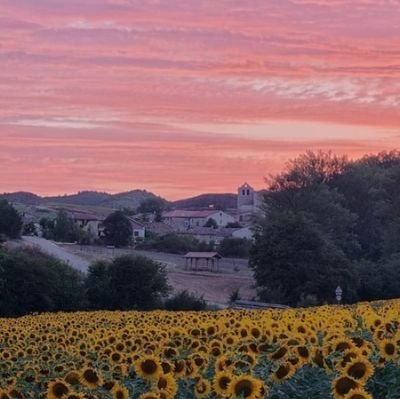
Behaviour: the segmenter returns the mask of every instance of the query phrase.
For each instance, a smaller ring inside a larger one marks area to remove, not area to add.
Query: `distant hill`
[[[43,204],[44,200],[39,196],[35,194],[28,192],[24,192],[20,192],[8,193],[0,194],[0,199],[5,199],[10,202],[19,203],[21,203],[27,205],[39,205]]]
[[[203,208],[207,208],[212,205],[217,208],[224,209],[229,209],[237,207],[237,195],[230,193],[226,193],[224,194],[204,194],[191,198],[175,201],[171,203],[171,206],[176,209],[186,209]]]
[[[54,204],[65,204],[89,206],[100,206],[100,207],[117,209],[126,208],[136,209],[143,200],[150,198],[156,198],[156,195],[145,190],[135,190],[127,192],[114,194],[92,191],[83,191],[73,195],[69,195],[53,197],[46,197],[45,201]]]
[[[0,196],[0,198],[3,198],[11,202],[26,205],[45,205],[49,204],[53,205],[66,206],[100,207],[105,208],[120,209],[125,208],[136,209],[143,200],[150,198],[160,198],[154,194],[145,190],[135,190],[127,192],[114,194],[92,191],[83,191],[76,194],[59,196],[41,197],[31,193],[22,192],[10,193],[6,193]]]
[[[83,191],[76,194],[59,196],[49,197],[44,197],[43,200],[48,203],[52,203],[57,204],[57,203],[77,205],[82,205],[97,206],[111,198],[112,196],[111,194],[93,191]]]
[[[0,194],[0,198],[4,198],[11,202],[32,206],[43,205],[62,206],[97,207],[112,209],[119,209],[126,208],[135,209],[139,206],[141,202],[149,198],[162,198],[157,196],[151,192],[136,189],[132,191],[114,194],[94,191],[82,191],[75,194],[58,196],[41,197],[35,194],[27,192],[20,192]],[[214,194],[210,193],[200,195],[195,197],[171,202],[165,201],[174,209],[190,209],[207,208],[212,205],[217,208],[222,209],[229,209],[236,208],[237,204],[237,195],[232,193],[220,194]]]

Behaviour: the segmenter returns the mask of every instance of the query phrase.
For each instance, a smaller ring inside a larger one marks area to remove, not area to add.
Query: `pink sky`
[[[113,192],[144,188],[170,199],[181,198],[205,192],[233,192],[244,180],[262,189],[265,176],[280,171],[287,160],[309,149],[328,149],[354,157],[400,146],[400,0],[37,0],[0,0],[0,192],[22,190],[45,194],[61,194],[90,189]]]

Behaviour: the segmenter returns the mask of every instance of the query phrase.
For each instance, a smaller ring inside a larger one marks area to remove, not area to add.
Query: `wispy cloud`
[[[105,0],[72,0],[62,3],[51,0],[2,0],[0,23],[0,107],[0,185],[6,189],[35,182],[39,190],[53,192],[61,188],[69,191],[79,188],[121,189],[125,187],[142,186],[161,190],[161,194],[176,196],[204,190],[230,191],[243,179],[262,183],[264,175],[283,166],[285,159],[307,148],[328,147],[355,155],[398,145],[400,93],[400,2],[396,0],[221,0],[177,1]],[[53,168],[45,181],[40,174],[52,164]],[[15,178],[29,164],[28,177]],[[26,153],[27,145],[32,155]]]

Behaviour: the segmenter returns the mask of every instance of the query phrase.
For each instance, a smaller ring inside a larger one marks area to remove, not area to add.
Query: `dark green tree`
[[[195,295],[190,293],[186,290],[184,290],[167,299],[165,302],[165,309],[172,311],[197,311],[206,310],[207,306],[206,302],[203,297],[199,297]]]
[[[117,247],[121,247],[126,246],[131,243],[133,234],[133,229],[131,223],[122,211],[115,211],[106,218],[104,222],[104,232],[106,243],[109,245],[113,245]]]
[[[0,250],[0,316],[18,316],[33,312],[65,311],[85,309],[86,305],[83,281],[82,275],[67,265],[34,249],[20,249],[16,251]]]
[[[205,225],[203,226],[205,227],[217,229],[218,227],[218,225],[216,221],[212,218],[208,218],[208,219]]]
[[[54,221],[52,233],[53,238],[57,241],[64,242],[72,242],[77,241],[79,235],[78,228],[74,223],[74,221],[68,215],[66,211],[62,210],[59,211],[55,220]]]
[[[248,239],[244,238],[226,237],[221,242],[218,248],[218,252],[224,257],[244,258],[248,258],[249,256],[252,245],[252,241]]]
[[[151,197],[152,198],[148,198],[141,202],[137,210],[138,213],[147,214],[153,214],[155,217],[155,221],[159,223],[162,219],[162,213],[167,209],[167,205],[166,201],[160,198],[154,197],[155,198]]]
[[[94,264],[89,268],[89,273],[86,282],[86,287],[90,304],[92,308],[97,309],[123,310],[134,309],[140,309],[145,310],[157,308],[162,306],[162,298],[166,296],[170,290],[167,279],[166,271],[164,267],[148,258],[140,256],[121,256],[108,263],[102,262],[98,262]]]
[[[19,214],[15,208],[9,203],[5,200],[0,200],[0,233],[10,238],[17,238],[20,236],[23,224],[22,220]]]
[[[280,286],[281,293],[287,300],[289,305],[296,305],[304,296],[314,295],[320,303],[334,301],[334,291],[337,285],[341,285],[345,294],[345,300],[350,301],[354,300],[358,283],[357,276],[353,271],[350,263],[342,251],[336,247],[333,243],[325,238],[318,225],[303,215],[290,212],[273,214],[257,233],[249,264],[253,268],[256,281],[260,291],[261,300],[268,300],[266,293]]]

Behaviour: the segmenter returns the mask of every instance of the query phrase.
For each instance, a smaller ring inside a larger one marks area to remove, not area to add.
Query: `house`
[[[133,237],[135,241],[140,240],[138,241],[143,241],[145,238],[146,229],[144,224],[130,217],[128,217],[129,220],[131,224],[133,232]]]
[[[94,238],[98,238],[101,236],[104,229],[103,222],[105,218],[91,213],[81,211],[73,210],[67,210],[67,214],[74,222],[77,226]]]
[[[153,221],[155,222],[148,222],[144,223],[144,226],[146,230],[147,231],[154,234],[161,236],[171,233],[175,232],[174,228],[169,225],[168,225],[163,222],[157,222]]]
[[[235,223],[235,218],[231,215],[223,211],[212,209],[209,210],[176,210],[163,213],[163,221],[177,230],[183,230],[198,227],[204,227],[209,219],[213,219],[218,227],[225,227],[229,223]]]
[[[194,228],[181,231],[178,235],[184,236],[188,236],[193,237],[202,242],[209,244],[212,242],[217,246],[220,244],[223,239],[231,235],[231,229],[221,228],[216,229],[211,227],[194,227]]]
[[[239,228],[233,229],[231,236],[234,238],[236,238],[247,239],[252,240],[254,236],[254,232],[248,227],[243,227]]]

